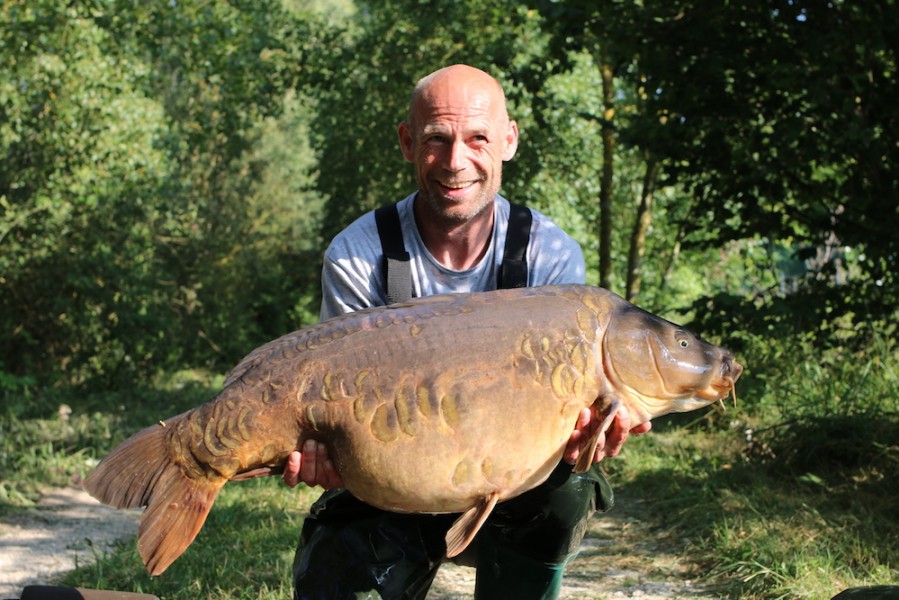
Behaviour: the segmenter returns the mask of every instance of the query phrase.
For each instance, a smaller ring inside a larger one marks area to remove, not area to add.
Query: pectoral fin
[[[592,466],[594,457],[598,448],[604,447],[606,438],[606,432],[611,425],[613,420],[623,404],[616,397],[610,404],[604,417],[602,422],[591,437],[584,448],[579,455],[574,467],[573,472],[580,473],[586,472]]]
[[[493,492],[482,500],[481,502],[464,513],[458,518],[446,534],[447,557],[451,558],[464,551],[474,538],[496,505],[499,496],[499,492]]]
[[[265,466],[238,473],[231,477],[229,481],[240,481],[269,476],[281,475],[284,471],[283,465],[281,466]]]

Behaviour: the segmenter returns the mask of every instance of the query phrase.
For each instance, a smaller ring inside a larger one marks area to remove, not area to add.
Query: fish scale
[[[447,556],[458,554],[469,544],[495,505],[539,485],[558,464],[581,410],[589,406],[601,423],[582,451],[574,470],[584,471],[602,451],[606,430],[618,413],[626,412],[631,427],[669,412],[694,410],[728,396],[743,369],[730,353],[597,287],[569,285],[426,297],[403,304],[357,311],[283,336],[250,352],[227,376],[222,392],[204,405],[136,434],[105,458],[85,480],[85,488],[99,500],[120,507],[147,507],[140,524],[138,548],[150,573],[160,574],[187,548],[201,528],[220,488],[229,480],[274,472],[309,438],[324,443],[347,488],[358,498],[383,509],[401,512],[462,513],[447,534]]]

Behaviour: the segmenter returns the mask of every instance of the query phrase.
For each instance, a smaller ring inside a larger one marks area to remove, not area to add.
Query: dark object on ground
[[[20,600],[159,600],[156,595],[103,590],[93,590],[77,588],[54,586],[33,586],[25,587]]]
[[[899,600],[899,585],[884,585],[877,586],[850,588],[834,596],[831,600]]]

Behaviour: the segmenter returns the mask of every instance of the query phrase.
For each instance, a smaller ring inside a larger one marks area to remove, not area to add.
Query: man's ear
[[[514,120],[510,120],[508,126],[505,139],[506,143],[505,150],[502,157],[502,161],[508,161],[513,158],[517,150],[519,135],[517,124]]]
[[[406,160],[410,162],[414,162],[413,142],[413,138],[411,130],[407,123],[405,121],[400,123],[397,130],[401,149]]]

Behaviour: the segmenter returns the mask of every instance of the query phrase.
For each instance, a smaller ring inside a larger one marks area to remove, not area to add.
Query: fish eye
[[[679,344],[681,348],[688,348],[690,344],[689,345],[689,341],[685,338],[679,338],[678,340],[678,344]]]

